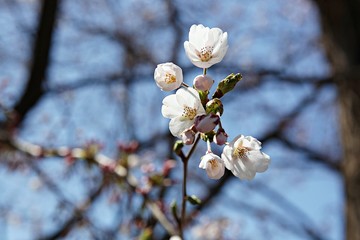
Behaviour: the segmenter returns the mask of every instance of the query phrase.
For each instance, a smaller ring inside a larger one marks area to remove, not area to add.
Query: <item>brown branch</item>
[[[32,57],[32,66],[30,72],[28,81],[24,93],[21,98],[14,107],[15,111],[18,116],[18,125],[23,120],[28,112],[35,106],[42,96],[44,92],[42,86],[45,80],[49,63],[53,35],[55,22],[59,5],[60,4],[58,0],[50,0],[52,1],[42,0],[42,6],[41,13],[39,17],[39,24],[33,50]]]
[[[340,173],[341,168],[340,164],[340,160],[335,160],[323,155],[305,146],[302,146],[287,138],[283,136],[278,135],[277,138],[278,139],[285,145],[289,148],[296,151],[300,152],[306,155],[307,160],[322,164],[331,170],[337,173]]]
[[[52,233],[51,233],[46,236],[40,237],[37,239],[42,240],[53,240],[57,239],[61,237],[65,237],[72,229],[76,224],[83,220],[87,222],[89,221],[86,216],[85,217],[87,211],[89,208],[101,194],[104,187],[104,182],[102,182],[88,197],[86,201],[84,202],[72,212],[71,217],[60,226],[57,230]]]

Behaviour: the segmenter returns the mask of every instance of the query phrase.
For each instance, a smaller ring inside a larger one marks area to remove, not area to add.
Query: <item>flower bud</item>
[[[212,113],[211,114],[205,115],[203,115],[196,117],[194,125],[197,131],[204,133],[210,132],[211,131],[216,127],[220,120],[220,118],[219,116]]]
[[[225,129],[219,128],[214,137],[213,140],[216,144],[221,146],[222,145],[226,143],[227,141],[228,136],[226,132],[223,130]]]
[[[220,99],[216,98],[213,99],[206,103],[206,112],[207,114],[211,113],[215,114],[220,113],[221,116],[223,113],[223,105]]]
[[[233,73],[229,75],[219,83],[215,92],[212,97],[215,98],[220,98],[228,92],[234,89],[236,84],[242,79],[242,75],[239,73],[235,74]]]
[[[196,89],[202,91],[209,91],[211,88],[214,82],[214,80],[207,75],[199,75],[194,78],[193,84],[195,88]]]
[[[185,145],[189,145],[193,144],[195,139],[195,135],[196,133],[191,129],[186,129],[181,135],[182,140]]]

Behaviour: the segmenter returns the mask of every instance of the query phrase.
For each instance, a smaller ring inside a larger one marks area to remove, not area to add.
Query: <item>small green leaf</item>
[[[177,204],[176,200],[173,200],[170,205],[170,207],[172,214],[177,222],[178,220],[179,222],[179,219],[177,211]]]
[[[184,147],[184,143],[180,140],[178,140],[174,143],[173,150],[177,155],[180,155],[182,152],[182,148]]]

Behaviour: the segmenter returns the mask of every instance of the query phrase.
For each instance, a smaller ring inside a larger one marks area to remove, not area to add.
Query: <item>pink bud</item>
[[[193,144],[195,138],[195,134],[197,134],[191,129],[186,129],[181,135],[182,140],[185,145],[189,145]]]
[[[216,127],[220,120],[220,117],[217,115],[210,113],[212,114],[198,116],[195,120],[195,123],[194,123],[196,130],[203,133],[207,133],[211,131]]]
[[[214,137],[213,141],[218,145],[222,145],[226,143],[227,141],[228,136],[224,130],[225,129],[219,128]]]
[[[194,78],[193,84],[196,89],[202,91],[206,91],[210,90],[214,82],[214,80],[208,76],[206,75],[199,75]]]

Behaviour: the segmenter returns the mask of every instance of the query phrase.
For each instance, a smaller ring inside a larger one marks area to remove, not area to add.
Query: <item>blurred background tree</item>
[[[265,150],[272,158],[270,169],[251,182],[240,181],[228,173],[219,181],[209,180],[204,172],[197,168],[198,160],[206,148],[203,144],[190,163],[189,191],[202,198],[202,204],[189,209],[190,218],[187,233],[188,239],[360,239],[360,225],[359,118],[360,4],[358,0],[335,1],[308,0],[244,1],[122,1],[108,0],[75,1],[1,0],[0,5],[0,103],[1,109],[0,164],[0,234],[2,239],[135,239],[139,236],[167,240],[172,233],[161,220],[160,212],[173,222],[169,207],[171,200],[180,198],[181,163],[172,168],[172,145],[174,141],[160,112],[161,101],[166,94],[158,92],[153,80],[153,71],[158,63],[171,61],[182,67],[188,84],[201,72],[190,64],[184,53],[183,45],[191,25],[200,23],[210,27],[219,27],[229,33],[229,50],[224,61],[210,69],[208,74],[218,81],[232,72],[241,72],[244,78],[233,92],[224,98],[228,118],[222,122],[232,138],[238,133],[254,136],[262,141]]]

